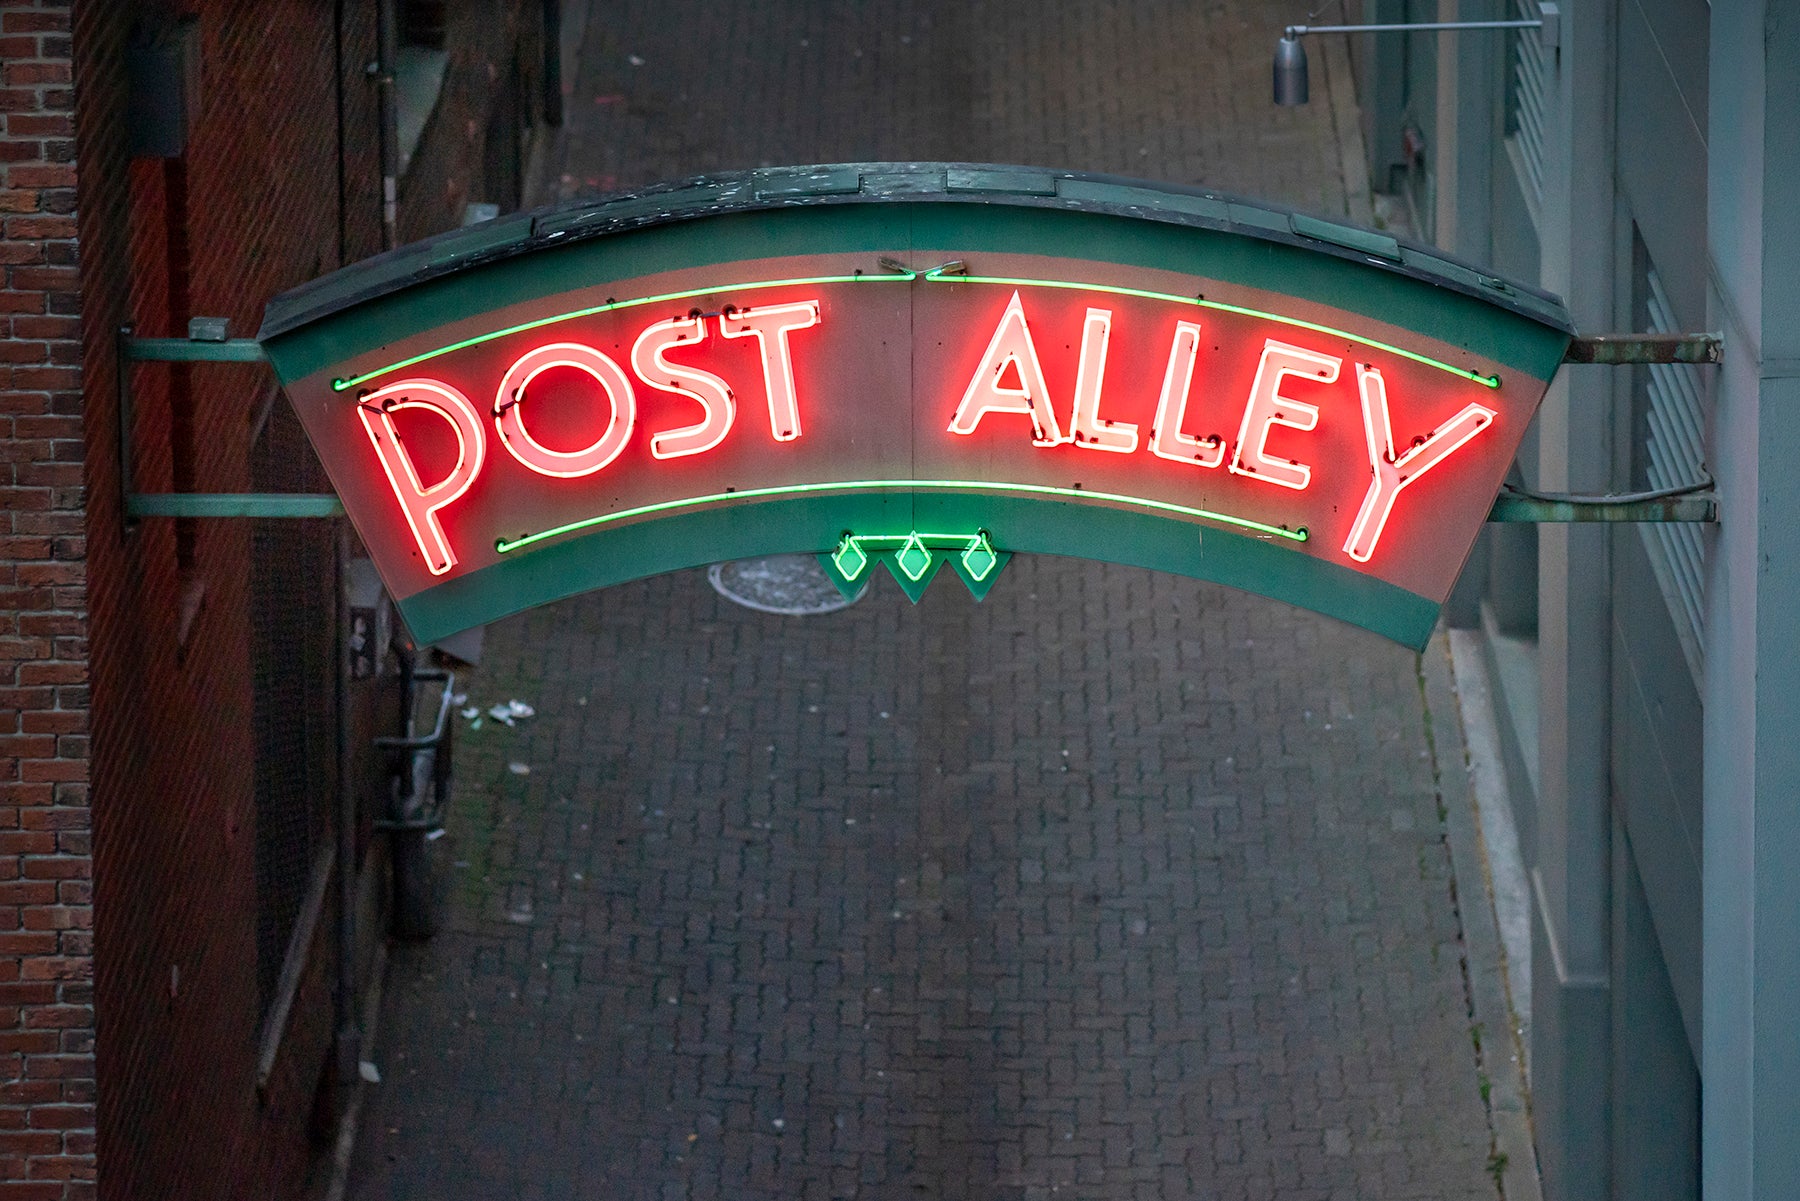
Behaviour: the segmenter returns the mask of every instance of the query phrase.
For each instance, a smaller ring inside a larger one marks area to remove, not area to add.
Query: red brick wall
[[[134,4],[96,0],[74,8],[75,177],[69,178],[66,85],[33,83],[32,105],[63,104],[62,129],[31,135],[53,173],[38,178],[29,209],[61,215],[63,225],[39,229],[43,258],[8,266],[7,321],[60,319],[29,335],[44,352],[29,365],[3,361],[5,419],[11,426],[7,578],[16,593],[18,647],[46,654],[12,667],[16,707],[64,714],[20,716],[9,784],[21,818],[0,807],[0,842],[18,837],[13,859],[0,849],[0,888],[32,908],[0,911],[0,938],[20,938],[11,975],[0,951],[0,989],[27,990],[0,1005],[0,1046],[0,1090],[21,1064],[33,1107],[14,1117],[0,1091],[0,1197],[66,1152],[94,1180],[96,1079],[99,1196],[110,1198],[289,1196],[316,1155],[314,1107],[331,1040],[332,913],[325,914],[267,1092],[254,1088],[261,1019],[256,976],[255,793],[248,522],[148,519],[128,528],[120,507],[116,329],[129,320],[141,336],[182,335],[189,315],[230,316],[237,336],[253,335],[268,297],[380,246],[375,96],[363,68],[374,55],[374,3],[345,3],[343,29],[317,0],[188,0],[201,25],[202,107],[180,160],[130,159],[127,148],[125,50]],[[249,489],[252,417],[267,376],[256,366],[134,367],[134,486],[141,491]],[[473,0],[451,20],[451,82],[402,196],[407,236],[456,224],[480,162],[496,80],[511,70],[517,1]],[[93,961],[88,959],[87,793],[81,779],[32,778],[86,771],[81,617],[85,601],[92,635]],[[0,34],[41,15],[66,30],[68,7],[0,2]],[[71,182],[80,193],[80,298],[75,277]],[[32,243],[7,211],[2,256]],[[41,1163],[23,1164],[6,1141],[24,1126],[18,1145],[43,1149]],[[41,49],[59,48],[66,77],[70,37],[52,29]],[[10,157],[7,208],[27,204]],[[0,106],[15,102],[10,48]],[[87,592],[81,592],[84,495]],[[10,147],[20,118],[4,108]]]
[[[282,1195],[308,1165],[312,1103],[331,1038],[329,920],[313,956],[266,1095],[255,1091],[261,1012],[256,988],[254,770],[248,579],[248,522],[145,520],[129,530],[121,519],[117,459],[116,356],[108,334],[129,319],[144,336],[180,336],[190,315],[229,316],[238,335],[253,333],[267,296],[338,265],[337,44],[329,5],[294,3],[199,4],[202,105],[180,160],[127,158],[123,63],[130,5],[81,5],[75,37],[86,280],[92,617],[100,1195],[114,1198]],[[252,417],[265,379],[256,367],[134,368],[134,483],[139,490],[247,491]]]
[[[88,775],[88,712],[80,345],[70,49],[67,6],[45,2],[0,6],[0,171],[0,268],[6,277],[0,307],[0,429],[5,453],[0,465],[0,584],[7,600],[0,610],[0,950],[0,1182],[0,1198],[90,1197],[94,1175],[94,1086]]]

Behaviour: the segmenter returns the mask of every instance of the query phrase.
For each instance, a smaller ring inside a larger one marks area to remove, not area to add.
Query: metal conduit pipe
[[[396,65],[398,34],[396,0],[377,0],[377,57],[374,69],[378,106],[378,129],[382,200],[382,244],[384,250],[392,250],[398,245],[397,222],[397,180],[399,172],[399,153],[397,119]]]
[[[351,618],[348,585],[351,537],[348,520],[335,522],[335,557],[336,619],[338,651],[335,686],[337,774],[337,818],[336,822],[338,893],[337,932],[338,969],[334,997],[336,1078],[339,1087],[348,1087],[357,1079],[361,1052],[357,1014],[355,921],[358,868],[356,851],[357,813],[350,702],[351,650]]]

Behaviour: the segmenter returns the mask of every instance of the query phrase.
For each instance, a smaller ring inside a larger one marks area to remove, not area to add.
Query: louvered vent
[[[1552,79],[1550,53],[1536,29],[1512,30],[1506,129],[1527,198],[1534,213],[1541,202],[1543,193],[1545,122]],[[1534,20],[1542,18],[1538,0],[1512,0],[1513,19]]]
[[[1705,462],[1705,400],[1699,366],[1652,365],[1647,368],[1644,444],[1646,482],[1651,489],[1677,487],[1701,479]],[[1696,681],[1700,678],[1702,659],[1703,588],[1706,545],[1704,526],[1690,523],[1647,523],[1638,526]],[[1658,276],[1652,268],[1647,273],[1646,305],[1649,329],[1655,332],[1677,332],[1680,328]]]

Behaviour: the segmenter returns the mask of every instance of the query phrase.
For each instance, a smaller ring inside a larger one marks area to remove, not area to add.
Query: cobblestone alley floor
[[[720,599],[697,570],[594,593],[492,626],[470,703],[528,700],[536,718],[461,732],[447,928],[430,944],[395,949],[375,1055],[386,1077],[366,1101],[349,1191],[352,1199],[995,1198],[1491,1199],[1490,1136],[1471,1045],[1458,920],[1415,656],[1363,632],[1228,589],[1095,563],[1019,557],[980,606],[946,575],[915,609],[886,578],[850,610],[802,619],[755,613]],[[596,5],[543,194],[547,200],[729,166],[874,158],[992,159],[1166,177],[1366,220],[1350,109],[1329,102],[1342,54],[1314,48],[1313,106],[1291,111],[1266,102],[1276,32],[1305,8],[1267,3],[783,3]]]

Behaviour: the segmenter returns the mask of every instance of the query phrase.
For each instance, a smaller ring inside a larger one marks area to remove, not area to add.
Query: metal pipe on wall
[[[397,181],[399,170],[399,152],[397,122],[396,63],[398,35],[396,0],[377,0],[377,57],[374,76],[377,89],[379,146],[382,198],[382,244],[384,250],[392,250],[398,245],[397,222]]]
[[[356,854],[357,814],[350,691],[352,619],[348,587],[351,535],[347,519],[336,522],[335,553],[336,622],[338,650],[335,685],[337,774],[337,819],[336,824],[338,893],[337,932],[337,977],[334,997],[336,1077],[341,1088],[357,1080],[361,1051],[357,1016],[355,919],[359,860]]]
[[[346,266],[349,260],[348,166],[346,154],[346,85],[344,35],[346,0],[336,0],[333,9],[333,42],[336,181],[337,189],[337,266]]]

